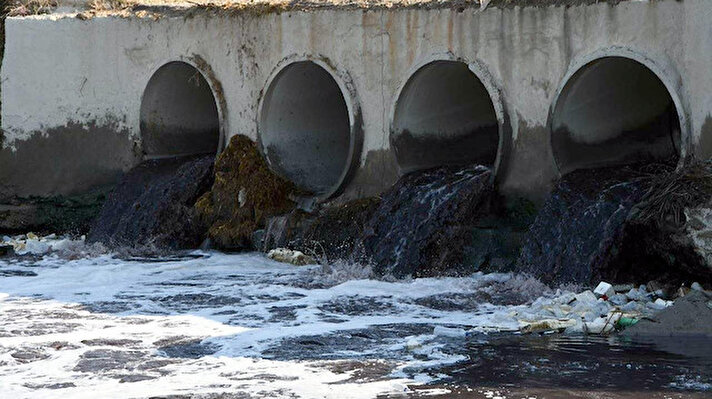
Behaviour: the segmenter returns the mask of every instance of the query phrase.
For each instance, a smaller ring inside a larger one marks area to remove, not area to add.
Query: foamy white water
[[[515,305],[542,294],[545,288],[533,281],[501,274],[391,282],[362,279],[362,269],[346,265],[298,267],[273,262],[258,254],[236,255],[196,252],[193,258],[159,261],[146,260],[124,261],[107,255],[70,261],[52,254],[35,260],[0,261],[0,392],[2,397],[138,397],[224,393],[254,397],[374,397],[379,394],[408,391],[407,385],[438,379],[437,368],[460,361],[465,357],[447,348],[469,333],[519,327],[514,315],[528,311],[526,306]]]

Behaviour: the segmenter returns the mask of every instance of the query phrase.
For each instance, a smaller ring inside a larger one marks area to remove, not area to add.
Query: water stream
[[[271,261],[262,254],[227,254],[214,251],[176,251],[139,257],[110,251],[100,245],[59,239],[56,243],[28,240],[24,256],[0,258],[0,391],[3,397],[92,398],[99,392],[105,397],[236,398],[259,397],[309,398],[416,397],[589,397],[703,397],[712,393],[712,339],[634,341],[620,337],[598,338],[575,335],[521,335],[518,331],[521,321],[551,317],[574,296],[566,287],[555,289],[528,275],[504,273],[516,262],[517,245],[515,222],[492,220],[503,214],[487,168],[477,167],[443,168],[407,175],[383,197],[359,240],[370,265],[341,261],[318,266],[297,267]],[[583,282],[592,274],[590,259],[610,246],[642,192],[635,182],[617,172],[604,179],[564,180],[533,225],[518,265],[555,286],[559,282]],[[173,244],[187,221],[191,205],[209,182],[211,157],[190,160],[148,162],[127,175],[94,228],[91,239],[120,245],[158,244],[154,236]],[[487,259],[474,264],[468,252],[478,252],[486,247]],[[480,271],[484,263],[501,272],[486,274]],[[604,187],[589,187],[594,180]],[[180,242],[198,241],[191,236]]]
[[[363,268],[345,264],[299,267],[275,263],[258,254],[227,255],[215,252],[194,252],[183,258],[121,260],[106,254],[71,260],[58,255],[0,261],[0,324],[0,391],[9,397],[95,397],[97,391],[108,397],[276,397],[374,397],[380,395],[456,394],[487,386],[534,389],[633,389],[645,392],[709,392],[712,386],[712,354],[689,347],[684,354],[676,347],[605,340],[545,336],[525,337],[497,331],[517,328],[515,313],[526,312],[534,298],[557,294],[534,279],[506,274],[475,274],[466,277],[426,278],[388,282],[363,278]],[[700,348],[709,348],[709,341],[702,341]]]

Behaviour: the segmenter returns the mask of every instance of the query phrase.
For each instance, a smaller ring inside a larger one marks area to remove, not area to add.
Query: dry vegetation
[[[59,6],[66,6],[79,12],[79,18],[87,18],[97,15],[148,16],[159,17],[163,13],[171,11],[181,12],[199,10],[234,13],[246,12],[260,15],[273,12],[313,10],[327,8],[358,9],[374,10],[400,8],[416,8],[427,9],[450,8],[460,10],[471,7],[483,8],[488,7],[538,6],[557,5],[592,4],[604,2],[617,3],[630,0],[0,0],[6,3],[11,16],[24,16],[50,13]]]
[[[9,2],[9,5],[5,8],[9,16],[23,16],[44,14],[51,13],[56,8],[58,4],[56,0],[15,0]]]
[[[686,218],[684,213],[686,208],[692,208],[707,205],[712,197],[712,160],[689,165],[679,169],[654,175],[651,186],[641,202],[639,220],[646,222],[653,222],[659,225],[671,223],[676,226],[684,225]]]
[[[239,12],[244,11],[261,14],[273,12],[326,8],[379,9],[387,8],[417,7],[430,8],[480,6],[480,0],[11,0],[6,8],[11,16],[24,16],[44,14],[50,13],[59,6],[65,5],[80,10],[87,17],[99,14],[124,13],[134,11],[139,5],[143,14],[146,9],[170,6],[175,8],[191,10],[195,9],[216,11]]]
[[[137,4],[137,0],[91,0],[87,2],[87,8],[98,11],[103,11],[118,10],[129,9]]]

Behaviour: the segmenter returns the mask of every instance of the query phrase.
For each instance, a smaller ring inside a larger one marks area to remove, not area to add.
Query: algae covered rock
[[[218,248],[233,250],[244,250],[253,249],[252,233],[263,227],[269,217],[290,212],[295,206],[295,202],[291,199],[298,195],[304,195],[294,185],[270,171],[266,162],[259,152],[254,142],[244,135],[235,135],[231,140],[228,146],[218,157],[215,166],[215,178],[212,188],[199,199],[195,206],[202,221],[208,228],[208,236]]]
[[[16,234],[31,231],[36,231],[42,233],[61,232],[77,234],[83,234],[89,231],[94,219],[99,215],[110,188],[102,187],[91,192],[72,196],[62,196],[21,198],[16,197],[0,199],[0,232],[4,234]]]

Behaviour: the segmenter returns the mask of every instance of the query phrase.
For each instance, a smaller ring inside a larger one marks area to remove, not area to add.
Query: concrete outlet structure
[[[273,170],[310,192],[328,197],[341,187],[349,170],[350,159],[359,155],[361,138],[360,126],[356,125],[356,116],[352,114],[346,100],[347,91],[342,89],[327,68],[314,61],[299,61],[291,63],[278,71],[268,84],[259,109],[258,136],[263,153]]]
[[[457,164],[476,164],[493,165],[497,156],[499,145],[499,132],[497,116],[489,93],[483,84],[464,62],[456,61],[434,61],[422,67],[408,80],[396,102],[391,135],[391,144],[395,152],[401,172],[405,172],[444,165]]]
[[[559,168],[563,173],[580,168],[620,164],[631,162],[669,158],[680,154],[680,120],[673,100],[662,81],[649,69],[639,62],[623,57],[605,57],[591,62],[580,69],[569,79],[555,102],[552,114],[552,140],[554,152]]]
[[[208,153],[216,153],[220,144],[220,120],[215,98],[206,80],[196,68],[184,62],[170,62],[160,67],[149,80],[142,98],[140,116],[140,130],[145,157],[161,157]]]
[[[367,9],[331,6],[270,13],[195,7],[143,7],[127,16],[108,13],[87,16],[67,8],[50,15],[6,19],[6,50],[2,68],[2,148],[0,152],[0,198],[78,194],[115,183],[121,174],[146,158],[219,152],[233,135],[244,134],[256,141],[273,170],[321,199],[343,201],[378,194],[394,183],[400,174],[435,166],[474,163],[491,165],[502,192],[542,199],[561,175],[580,168],[673,158],[681,162],[712,157],[712,2],[705,0],[596,1],[578,0],[493,0],[484,5],[436,5]]]

